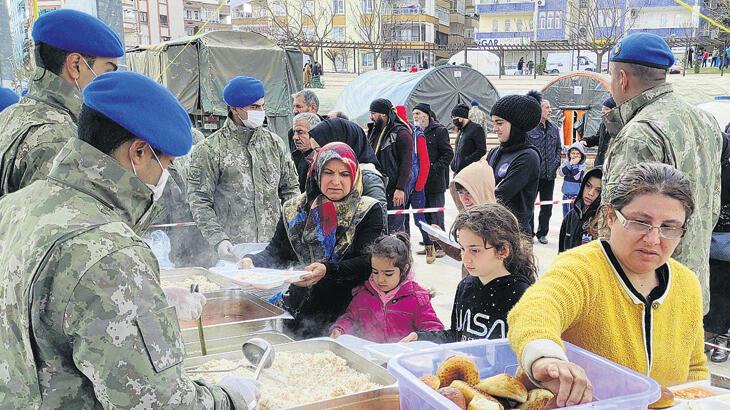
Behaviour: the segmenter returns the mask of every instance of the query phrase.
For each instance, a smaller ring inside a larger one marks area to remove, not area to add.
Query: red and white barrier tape
[[[436,208],[424,208],[412,209],[390,210],[386,213],[390,215],[419,214],[430,213],[444,212],[446,208],[442,207]],[[182,223],[160,224],[150,226],[150,229],[155,228],[166,228],[187,227],[196,226],[195,222],[184,222]],[[573,202],[573,200],[556,200],[554,201],[541,201],[535,202],[535,206],[569,204]]]
[[[705,342],[705,345],[711,347],[722,350],[730,352],[730,348],[729,347],[719,346],[719,345],[708,342]]]

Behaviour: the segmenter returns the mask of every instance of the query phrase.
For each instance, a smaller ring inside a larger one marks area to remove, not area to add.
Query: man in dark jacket
[[[386,194],[388,202],[388,210],[394,210],[403,209],[407,202],[407,186],[410,178],[414,145],[410,128],[403,123],[397,116],[390,101],[386,99],[375,99],[370,106],[370,118],[372,122],[368,124],[368,139],[375,152],[377,158],[388,181],[386,188]],[[388,220],[388,226],[389,232],[403,231],[404,227],[404,219],[402,215],[389,215]]]
[[[580,142],[587,148],[596,146],[598,147],[596,157],[594,161],[594,167],[602,166],[604,162],[606,153],[611,136],[607,130],[605,122],[602,120],[598,130],[594,135],[583,138]],[[602,104],[602,114],[605,118],[606,114],[616,107],[616,105],[612,97],[609,96]]]
[[[452,121],[458,131],[455,145],[456,147],[454,159],[451,163],[451,168],[455,174],[459,172],[467,166],[483,157],[486,153],[486,137],[482,126],[469,120],[469,107],[464,104],[458,104],[452,110]]]
[[[445,192],[448,187],[449,179],[449,166],[454,156],[454,152],[450,143],[449,134],[445,127],[438,122],[429,104],[421,103],[415,106],[413,112],[414,122],[424,130],[430,162],[430,171],[424,190],[426,199],[425,208],[436,208],[443,207],[445,203]],[[435,224],[445,229],[443,213],[428,213],[425,218],[429,224]],[[436,256],[440,256],[444,252],[438,248]]]
[[[315,92],[309,89],[304,89],[292,95],[293,103],[293,114],[296,116],[302,113],[312,113],[318,116],[320,120],[324,120],[328,116],[319,116],[318,111],[320,102]],[[288,139],[290,151],[293,153],[297,150],[294,139],[294,131],[292,127],[288,132]]]
[[[540,154],[541,160],[540,164],[538,190],[540,201],[552,201],[556,175],[556,172],[560,165],[562,149],[562,145],[558,127],[550,121],[551,109],[551,103],[547,100],[542,98],[541,107],[541,119],[539,124],[533,129],[528,132],[528,143],[536,147]],[[541,244],[548,244],[547,236],[549,229],[549,223],[552,213],[553,204],[541,206],[539,214],[539,222],[536,232],[534,229],[534,221],[532,221],[533,232]]]
[[[297,169],[300,191],[304,193],[307,176],[314,154],[311,145],[309,132],[317,126],[321,121],[320,117],[315,113],[311,112],[305,112],[298,114],[294,117],[292,131],[293,137],[292,141],[294,145],[295,150],[291,152],[292,159]]]
[[[589,170],[584,177],[577,196],[569,212],[564,219],[562,223],[559,238],[559,253],[591,241],[596,238],[589,232],[588,225],[594,217],[601,203],[602,169],[599,167]]]

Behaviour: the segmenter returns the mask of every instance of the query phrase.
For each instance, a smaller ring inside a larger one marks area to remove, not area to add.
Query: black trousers
[[[444,207],[445,203],[445,195],[443,192],[439,193],[429,192],[425,192],[425,208],[437,208]],[[443,229],[445,229],[444,224],[444,212],[439,212],[437,213],[429,213],[425,214],[427,223],[431,224],[435,224],[439,226]]]
[[[553,205],[541,205],[538,220],[538,227],[536,231],[534,229],[534,221],[532,231],[535,236],[540,237],[547,236],[549,231],[549,224],[552,213]],[[538,187],[539,201],[553,201],[553,194],[555,183],[555,179],[540,179]]]
[[[704,318],[704,327],[706,331],[718,334],[725,334],[729,332],[730,326],[730,262],[710,259],[710,309],[708,313]]]

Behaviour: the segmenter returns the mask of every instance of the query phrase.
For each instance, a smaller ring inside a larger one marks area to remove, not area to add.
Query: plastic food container
[[[405,410],[438,409],[459,409],[456,405],[417,379],[424,375],[435,373],[438,366],[448,357],[459,354],[471,357],[478,366],[481,378],[503,373],[515,374],[518,364],[517,359],[506,338],[496,340],[479,340],[442,345],[437,348],[401,355],[390,360],[388,368],[398,381],[401,409]],[[568,359],[584,368],[593,385],[594,395],[598,401],[588,404],[570,407],[571,409],[642,410],[660,398],[660,386],[648,377],[621,366],[571,344],[565,343]]]
[[[410,353],[434,348],[438,346],[436,343],[425,341],[413,341],[415,342],[403,343],[393,343],[371,344],[364,345],[364,349],[369,352],[374,361],[381,363],[386,363],[391,359],[401,354]]]
[[[245,269],[237,269],[228,265],[224,267],[215,267],[210,269],[212,273],[222,276],[239,285],[245,287],[252,287],[256,289],[270,289],[278,287],[286,283],[294,282],[311,272],[305,271],[292,271],[276,269],[257,268]]]
[[[669,387],[669,390],[675,393],[684,391],[688,389],[700,389],[703,393],[707,393],[707,397],[695,399],[684,399],[675,394],[675,401],[678,404],[669,408],[673,410],[730,410],[730,390],[711,385],[710,380],[705,380]]]
[[[267,247],[269,243],[268,242],[264,243],[241,243],[234,245],[232,251],[234,255],[240,259],[242,259],[245,255],[258,253],[262,251]]]

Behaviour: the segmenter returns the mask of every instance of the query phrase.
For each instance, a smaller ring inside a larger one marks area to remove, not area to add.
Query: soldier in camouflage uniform
[[[630,166],[641,162],[654,161],[668,164],[682,171],[689,181],[697,208],[687,224],[687,231],[675,252],[676,259],[691,269],[698,275],[702,287],[705,314],[709,307],[709,250],[713,227],[718,219],[720,207],[720,156],[722,145],[720,127],[709,114],[681,101],[675,96],[671,85],[666,83],[666,70],[674,63],[674,58],[664,39],[651,34],[642,33],[629,36],[615,47],[611,61],[612,94],[618,106],[608,114],[607,129],[615,138],[611,140],[604,166],[602,200],[606,204],[623,171]]]
[[[34,24],[32,37],[35,43],[36,61],[38,67],[34,73],[29,92],[21,101],[0,113],[0,197],[16,191],[39,179],[46,179],[54,157],[69,139],[76,136],[76,123],[82,103],[81,91],[96,75],[117,69],[117,58],[124,55],[124,48],[117,35],[104,23],[95,17],[74,10],[64,9],[44,14]]]
[[[241,76],[233,78],[224,89],[224,99],[229,107],[229,114],[222,128],[209,136],[205,141],[195,146],[192,153],[188,177],[188,197],[193,218],[203,235],[216,250],[221,259],[237,260],[232,251],[233,243],[268,242],[273,236],[281,211],[281,203],[298,195],[300,191],[297,172],[285,142],[279,137],[262,126],[264,118],[264,84],[254,78]]]
[[[171,93],[155,82],[137,73],[121,72],[102,75],[84,90],[85,104],[79,118],[79,138],[70,139],[59,153],[47,178],[0,199],[0,330],[0,407],[85,409],[98,408],[194,408],[221,409],[244,408],[257,394],[251,380],[233,376],[214,386],[190,379],[183,370],[184,351],[175,307],[170,306],[160,286],[158,262],[137,233],[144,230],[154,208],[153,200],[164,183],[165,166],[191,148],[189,117]],[[188,291],[189,300],[177,307],[195,300]]]
[[[480,106],[480,101],[477,99],[472,99],[471,103],[471,107],[469,110],[468,119],[473,122],[477,124],[481,125],[485,133],[492,132],[492,124],[491,120],[487,114]]]

